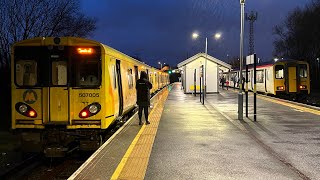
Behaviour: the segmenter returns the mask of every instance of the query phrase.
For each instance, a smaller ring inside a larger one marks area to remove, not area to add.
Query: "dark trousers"
[[[143,109],[144,111],[144,115],[147,123],[148,119],[148,107],[150,106],[145,106],[139,105],[138,116],[139,116],[139,120],[141,123],[142,114]]]

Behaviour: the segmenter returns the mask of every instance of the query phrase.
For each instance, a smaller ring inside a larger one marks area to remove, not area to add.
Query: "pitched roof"
[[[183,61],[178,64],[178,68],[179,68],[201,57],[202,57],[206,58],[206,54],[204,53],[199,53]],[[207,59],[218,64],[219,65],[224,67],[227,68],[231,69],[231,65],[228,64],[216,58],[211,56],[208,53],[207,58]]]

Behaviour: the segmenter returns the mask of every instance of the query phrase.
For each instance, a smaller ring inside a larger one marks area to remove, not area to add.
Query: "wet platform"
[[[132,118],[120,133],[111,140],[103,145],[89,160],[72,175],[69,179],[211,179],[320,179],[320,109],[263,96],[257,96],[257,122],[253,121],[252,95],[249,96],[249,117],[239,122],[237,111],[237,91],[231,90],[222,90],[216,94],[208,94],[204,106],[199,102],[199,95],[184,94],[179,83],[173,85],[162,93],[154,102],[154,106],[149,116],[152,124],[139,127],[137,117]]]

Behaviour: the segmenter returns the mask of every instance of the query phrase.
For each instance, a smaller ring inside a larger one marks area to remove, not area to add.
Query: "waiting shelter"
[[[196,87],[196,93],[200,93],[200,86],[203,90],[203,81],[205,73],[205,69],[207,69],[206,78],[207,76],[206,85],[207,85],[206,89],[207,89],[206,93],[218,93],[219,79],[220,79],[219,74],[222,74],[223,72],[227,72],[231,69],[231,65],[228,64],[216,58],[204,53],[199,53],[185,60],[178,64],[178,68],[180,69],[182,79],[182,83],[185,93],[194,93]],[[205,62],[207,58],[207,68],[205,68]]]

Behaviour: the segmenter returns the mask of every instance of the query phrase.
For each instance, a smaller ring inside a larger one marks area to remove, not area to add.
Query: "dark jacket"
[[[152,89],[152,84],[146,79],[138,79],[136,83],[137,99],[137,105],[144,106],[149,106],[150,104],[150,89]]]

